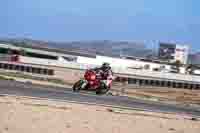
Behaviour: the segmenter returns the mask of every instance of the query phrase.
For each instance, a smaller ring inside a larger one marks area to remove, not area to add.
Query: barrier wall
[[[96,58],[80,57],[78,57],[77,62],[83,64],[100,65],[105,62],[110,63],[112,67],[125,67],[125,68],[129,67],[133,67],[137,68],[141,67],[141,68],[145,66],[145,65],[149,65],[149,70],[153,70],[155,68],[160,68],[160,66],[163,66],[163,64],[147,62],[134,60],[127,59],[113,58],[115,57],[101,56],[97,55]],[[165,66],[166,69],[170,69],[170,65],[166,65],[165,63],[164,67]]]
[[[114,73],[117,75],[129,77],[136,77],[134,76],[143,77],[154,78],[164,80],[172,80],[186,82],[193,82],[200,83],[200,76],[188,75],[184,74],[168,73],[162,72],[158,72],[147,70],[139,70],[122,67],[112,67]],[[75,63],[73,62],[60,62],[52,60],[43,59],[33,58],[28,57],[20,56],[20,62],[25,63],[35,64],[40,65],[45,65],[58,67],[69,68],[79,70],[83,70],[91,68],[97,67],[97,65]]]

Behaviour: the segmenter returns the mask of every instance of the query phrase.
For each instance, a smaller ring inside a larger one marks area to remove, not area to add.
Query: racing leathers
[[[103,82],[107,87],[111,87],[111,83],[113,79],[114,79],[112,70],[111,69],[107,69],[105,70],[101,68],[96,68],[93,70],[96,71],[97,75],[99,75],[102,83]]]

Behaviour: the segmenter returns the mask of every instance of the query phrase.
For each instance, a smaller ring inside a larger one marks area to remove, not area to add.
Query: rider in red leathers
[[[114,79],[112,70],[111,69],[110,64],[106,63],[103,63],[101,67],[87,70],[84,76],[84,79],[82,79],[77,82],[73,85],[73,91],[78,91],[82,89],[91,89],[92,87],[93,86],[96,92],[96,94],[106,94],[110,89],[113,78]],[[93,76],[94,78],[91,77]]]
[[[101,67],[99,68],[95,68],[94,71],[100,75],[101,81],[103,85],[107,85],[105,86],[109,88],[111,87],[111,83],[113,79],[113,72],[112,71],[109,63],[103,63]]]

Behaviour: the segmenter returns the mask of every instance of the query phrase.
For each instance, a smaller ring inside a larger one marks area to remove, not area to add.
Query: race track
[[[175,113],[191,115],[198,117],[200,117],[200,110],[197,110],[196,108],[181,106],[176,105],[164,104],[158,102],[154,102],[142,100],[135,99],[121,96],[109,96],[103,95],[99,96],[85,93],[76,93],[72,92],[70,88],[49,87],[37,85],[21,83],[20,82],[12,81],[0,80],[0,95],[9,95],[26,96],[40,98],[46,98],[51,100],[64,101],[68,102],[72,101],[74,102],[91,104],[104,105],[114,106],[133,109],[150,110],[148,111],[162,112]]]

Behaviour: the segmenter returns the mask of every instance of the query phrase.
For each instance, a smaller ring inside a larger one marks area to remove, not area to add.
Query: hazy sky
[[[200,1],[196,0],[118,0],[52,0],[0,0],[0,37],[25,37],[34,39],[38,39],[59,41],[82,40],[126,40],[146,42],[147,44],[158,41],[171,42],[175,42],[192,45],[193,49],[200,49],[199,41],[200,43]]]

